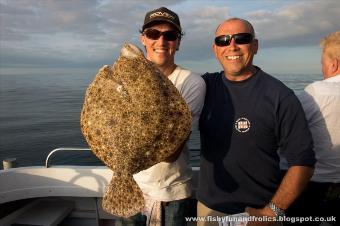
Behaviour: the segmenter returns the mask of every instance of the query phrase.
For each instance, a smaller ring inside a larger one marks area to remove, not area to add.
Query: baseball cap
[[[162,7],[151,11],[147,13],[146,14],[144,22],[142,29],[143,32],[144,30],[144,29],[158,22],[164,22],[172,24],[181,34],[182,31],[179,18],[177,14],[174,12],[170,10],[165,7]]]

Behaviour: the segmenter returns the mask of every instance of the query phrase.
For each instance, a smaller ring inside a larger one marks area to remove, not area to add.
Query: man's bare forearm
[[[286,210],[296,199],[303,191],[308,183],[310,179],[313,174],[314,169],[310,167],[304,166],[293,166],[288,169],[288,170],[281,183],[278,189],[272,199],[272,202],[278,207],[284,210]]]
[[[309,167],[301,166],[294,166],[289,168],[280,185],[278,189],[273,197],[271,201],[279,208],[285,210],[291,205],[302,192],[305,188],[309,181],[313,173],[313,168]],[[265,207],[259,209],[248,207],[244,210],[252,216],[257,216],[259,217],[264,216],[275,217],[275,213],[267,206],[263,206]],[[262,221],[264,222],[248,222],[250,226],[254,226],[275,225],[275,222],[268,222]]]

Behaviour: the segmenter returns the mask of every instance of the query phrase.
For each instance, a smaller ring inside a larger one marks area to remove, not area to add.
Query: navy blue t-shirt
[[[299,165],[308,166],[313,166],[315,162],[312,139],[304,113],[300,103],[292,90],[287,87],[281,82],[257,68],[257,72],[249,78],[243,81],[237,82],[230,81],[225,77],[223,72],[217,73],[207,73],[202,76],[206,83],[206,94],[204,106],[200,118],[201,150],[201,162],[199,184],[197,195],[198,200],[210,208],[222,212],[230,214],[244,212],[244,207],[249,206],[257,208],[265,206],[271,199],[281,182],[279,163],[278,148],[287,159],[289,166]]]

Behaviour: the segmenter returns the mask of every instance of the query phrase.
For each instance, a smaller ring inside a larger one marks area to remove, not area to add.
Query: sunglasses
[[[224,46],[229,46],[232,39],[234,38],[235,43],[238,44],[242,45],[243,44],[249,44],[253,39],[253,35],[249,33],[237,33],[239,34],[227,35],[222,35],[215,38],[215,43],[216,45],[221,47]]]
[[[171,30],[162,32],[158,30],[154,29],[148,29],[143,32],[143,33],[147,38],[153,40],[157,40],[162,36],[167,41],[173,41],[177,40],[180,36],[180,35],[177,31]]]

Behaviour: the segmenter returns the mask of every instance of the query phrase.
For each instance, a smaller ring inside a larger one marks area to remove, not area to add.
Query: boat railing
[[[55,154],[56,152],[65,151],[89,151],[92,149],[86,148],[80,148],[64,147],[60,147],[62,148],[57,148],[51,151],[46,158],[45,165],[46,169],[47,168],[50,166],[49,163],[51,156]]]
[[[45,162],[45,167],[48,168],[50,167],[50,160],[53,155],[58,152],[65,151],[91,151],[91,149],[89,148],[85,148],[67,147],[62,147],[54,149],[47,155]],[[190,149],[190,151],[192,151],[196,153],[191,156],[191,159],[196,159],[200,157],[199,150],[200,149]],[[194,166],[196,166],[195,164]]]

